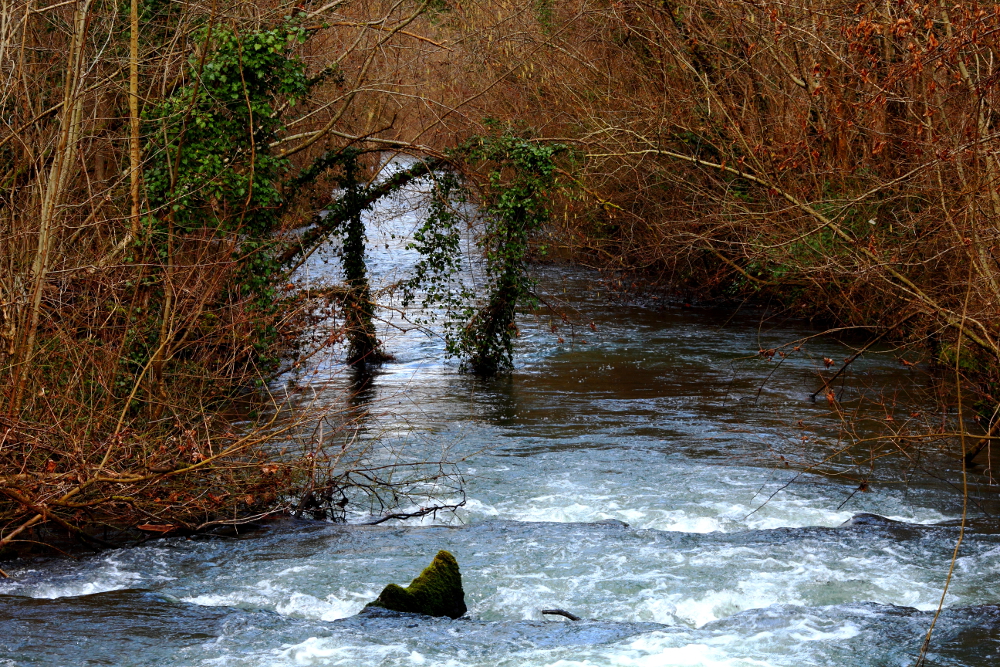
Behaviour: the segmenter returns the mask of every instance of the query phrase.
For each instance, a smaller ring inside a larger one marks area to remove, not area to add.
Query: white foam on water
[[[668,625],[681,625],[698,628],[712,622],[746,610],[766,607],[777,603],[802,605],[806,602],[792,590],[779,589],[747,580],[741,581],[733,588],[711,589],[699,595],[685,596],[681,593],[669,592],[672,587],[668,584],[662,584],[651,591],[645,591],[641,600],[635,604],[636,620],[651,621]]]
[[[463,508],[459,510],[458,516],[474,517],[479,518],[498,518],[501,514],[500,510],[493,506],[473,497],[468,497]]]
[[[531,641],[503,641],[493,650],[484,651],[485,646],[464,648],[462,644],[420,640],[420,633],[404,638],[395,636],[392,631],[376,631],[362,639],[340,635],[327,637],[315,636],[260,653],[254,658],[227,656],[233,659],[202,660],[200,664],[240,665],[246,667],[290,667],[294,665],[338,666],[345,665],[378,665],[382,667],[409,667],[415,665],[434,667],[798,667],[815,664],[833,664],[822,660],[829,648],[836,648],[860,634],[861,629],[852,622],[820,618],[807,613],[797,617],[777,616],[781,621],[771,630],[756,631],[751,634],[732,632],[694,636],[690,633],[653,631],[606,643],[531,648]],[[447,633],[457,638],[463,633],[457,629]]]
[[[599,529],[589,532],[582,528],[577,537],[553,537],[560,547],[540,549],[528,542],[512,543],[500,566],[481,571],[469,584],[474,595],[470,603],[473,615],[494,620],[514,618],[539,619],[538,610],[547,607],[565,608],[585,618],[621,621],[651,621],[673,626],[697,628],[743,611],[781,605],[805,607],[833,606],[865,601],[931,610],[937,607],[950,553],[939,545],[933,552],[920,540],[893,543],[891,536],[872,539],[847,531],[776,535],[769,539],[712,541],[660,539],[654,534]],[[991,602],[991,591],[974,583],[1000,567],[1000,555],[989,551],[971,558],[967,568],[977,576],[956,576],[946,605],[964,605]]]
[[[311,637],[302,642],[284,647],[264,663],[275,667],[289,665],[314,665],[333,666],[346,665],[352,667],[363,665],[381,665],[391,660],[396,664],[424,664],[406,660],[413,654],[403,644],[390,644],[386,645],[370,644],[359,646],[344,645],[333,638]]]
[[[813,641],[838,641],[850,639],[860,634],[860,629],[855,625],[851,623],[846,623],[841,625],[832,631],[824,631],[818,628],[812,626],[808,626],[800,630],[790,633],[790,637],[795,640],[800,642]]]
[[[257,664],[278,667],[297,665],[337,666],[344,665],[375,665],[398,667],[425,665],[429,667],[701,667],[759,667],[772,664],[744,657],[734,657],[727,646],[714,641],[700,642],[679,642],[677,636],[654,632],[632,639],[601,646],[534,650],[506,650],[494,655],[469,655],[466,651],[450,649],[441,654],[432,655],[395,643],[358,646],[339,644],[335,638],[311,637],[297,644],[284,647],[273,655],[265,657]],[[730,638],[729,644],[738,638]]]
[[[87,595],[125,589],[129,587],[130,582],[139,580],[140,576],[130,572],[131,576],[126,575],[112,576],[98,576],[88,581],[72,584],[53,584],[43,583],[30,590],[20,592],[26,594],[30,597],[46,599],[54,599]]]
[[[617,519],[635,528],[694,533],[727,532],[782,528],[839,526],[859,512],[870,512],[908,523],[929,524],[954,518],[932,507],[919,505],[919,494],[911,494],[889,487],[878,487],[867,493],[853,493],[857,487],[784,470],[773,471],[758,467],[709,465],[684,457],[641,452],[641,461],[615,462],[614,455],[601,451],[575,450],[504,459],[503,471],[497,466],[482,466],[482,476],[469,479],[466,505],[452,518],[444,518],[441,522],[462,523],[501,518],[518,521],[573,523]]]
[[[649,506],[647,498],[635,499],[582,493],[566,492],[527,499],[495,503],[471,496],[456,514],[456,519],[438,519],[436,523],[461,523],[498,518],[529,522],[588,523],[612,519],[622,521],[634,528],[693,533],[729,532],[804,527],[837,527],[852,518],[857,512],[815,506],[830,500],[789,497],[775,498],[765,504],[708,501],[694,502],[660,496],[656,501],[659,507]],[[950,517],[934,510],[925,510],[918,515],[888,514],[887,518],[897,521],[927,525],[946,520]],[[676,501],[677,507],[662,507]]]
[[[196,596],[184,597],[178,598],[182,602],[201,606],[216,607],[260,608],[270,604],[269,598],[264,595],[254,595],[241,591],[222,594],[205,594]]]
[[[348,617],[359,613],[366,602],[355,600],[342,600],[332,595],[328,595],[323,600],[308,594],[298,592],[293,594],[285,601],[275,605],[275,611],[283,615],[313,618],[325,621],[330,621]]]
[[[654,631],[615,643],[587,648],[570,657],[563,657],[555,660],[549,659],[541,652],[530,654],[523,661],[511,663],[519,666],[570,667],[798,667],[817,664],[815,651],[806,650],[807,645],[828,643],[835,646],[858,635],[861,629],[849,622],[823,625],[814,619],[806,615],[786,627],[771,631],[762,631],[752,635],[720,634],[693,642],[687,635]]]
[[[607,664],[640,667],[760,667],[768,664],[758,661],[732,657],[724,647],[712,646],[707,643],[689,643],[677,645],[677,638],[663,633],[653,632],[641,636],[629,642],[618,651],[609,651]]]
[[[146,578],[143,574],[127,567],[112,554],[101,559],[96,567],[91,567],[87,571],[40,581],[29,576],[37,571],[32,569],[13,572],[12,579],[0,580],[0,593],[12,594],[43,599],[54,599],[95,594],[131,588]],[[157,581],[168,581],[169,577],[158,577]],[[17,579],[28,579],[27,583],[22,583]]]
[[[367,591],[354,594],[341,590],[340,595],[328,594],[322,598],[306,593],[275,588],[268,583],[255,588],[230,592],[222,594],[206,594],[179,598],[183,602],[200,606],[221,607],[232,607],[256,609],[268,609],[284,616],[303,618],[325,621],[332,621],[348,617],[359,613],[367,602],[378,595]]]

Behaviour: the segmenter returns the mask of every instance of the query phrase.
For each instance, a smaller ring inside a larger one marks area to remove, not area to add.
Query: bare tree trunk
[[[131,0],[130,15],[130,78],[129,85],[130,135],[130,170],[131,220],[130,229],[132,236],[139,232],[140,191],[140,134],[138,92],[138,33],[139,29],[138,12],[138,0]]]
[[[37,248],[32,266],[32,285],[27,328],[24,333],[24,340],[17,358],[20,369],[9,412],[13,415],[19,412],[25,384],[32,367],[42,298],[50,263],[50,256],[53,242],[58,233],[59,208],[74,162],[76,161],[82,111],[83,54],[89,22],[90,0],[79,0],[74,15],[74,27],[66,75],[59,141],[44,189],[41,205]],[[26,16],[24,30],[28,29]]]

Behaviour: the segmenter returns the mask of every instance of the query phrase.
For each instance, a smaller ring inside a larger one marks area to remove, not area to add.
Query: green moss
[[[388,584],[377,599],[365,606],[379,607],[395,611],[417,613],[432,616],[458,618],[467,612],[458,563],[450,552],[442,550],[435,557],[429,566],[405,588],[395,584]]]
[[[953,369],[956,365],[956,356],[957,358],[957,364],[960,369],[971,372],[978,372],[984,370],[984,366],[977,357],[975,349],[967,344],[961,348],[960,355],[956,345],[952,343],[944,343],[939,348],[937,361],[941,365]]]

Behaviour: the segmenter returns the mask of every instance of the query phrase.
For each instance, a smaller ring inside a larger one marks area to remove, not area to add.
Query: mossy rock
[[[450,552],[441,549],[427,568],[405,588],[395,584],[388,584],[375,601],[370,602],[366,607],[378,607],[401,612],[415,613],[438,617],[445,616],[455,619],[461,617],[467,611],[458,563]]]

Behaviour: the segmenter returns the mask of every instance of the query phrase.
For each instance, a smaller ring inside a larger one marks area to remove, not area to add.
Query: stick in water
[[[550,609],[546,610],[541,610],[542,615],[557,615],[565,617],[572,621],[580,621],[581,618],[571,613],[561,609]]]

